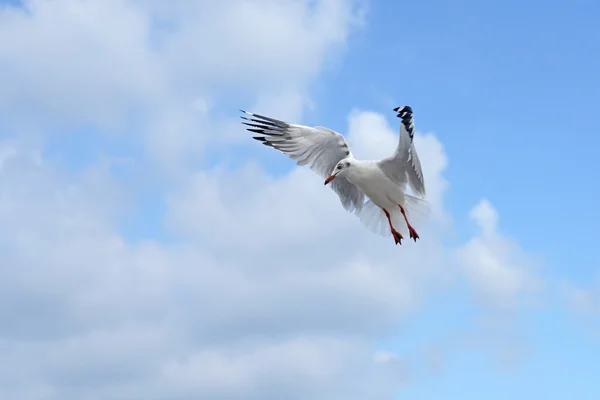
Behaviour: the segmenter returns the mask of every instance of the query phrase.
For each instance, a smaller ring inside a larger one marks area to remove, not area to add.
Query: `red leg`
[[[382,208],[388,220],[391,231],[392,234],[396,245],[398,244],[402,244],[401,241],[403,237],[399,232],[395,230],[392,224],[391,218],[389,213],[386,209]]]
[[[414,240],[416,242],[417,239],[420,238],[416,231],[415,230],[410,224],[408,220],[404,209],[402,206],[403,205],[399,205],[401,212],[405,220],[409,230],[410,236],[410,238]]]

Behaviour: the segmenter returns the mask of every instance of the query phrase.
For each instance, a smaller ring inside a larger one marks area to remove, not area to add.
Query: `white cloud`
[[[343,210],[335,194],[308,169],[298,169],[274,178],[251,160],[232,168],[201,169],[197,160],[220,141],[238,140],[245,133],[219,112],[230,94],[234,103],[256,101],[260,111],[297,121],[310,103],[309,85],[329,63],[331,54],[343,52],[348,37],[361,23],[361,3],[341,0],[171,1],[130,1],[31,0],[26,9],[0,9],[0,116],[11,138],[0,141],[0,274],[0,347],[4,362],[1,368],[0,397],[15,399],[112,399],[151,398],[170,400],[192,397],[222,399],[318,399],[385,398],[409,377],[405,361],[392,354],[373,356],[374,341],[389,333],[433,291],[448,287],[458,272],[444,237],[447,221],[444,208],[446,153],[433,134],[419,134],[416,139],[435,213],[432,222],[420,233],[423,240],[400,247],[365,230],[357,219]],[[112,158],[76,171],[61,169],[46,156],[43,137],[87,125],[108,134],[121,133],[134,137],[163,171],[178,173],[166,189],[155,183],[161,177],[149,176],[166,207],[165,225],[175,240],[129,240],[122,232],[125,214],[138,206],[140,181],[148,178],[143,156],[120,167],[134,171],[129,179],[117,179]],[[526,256],[512,248],[480,205],[478,213],[483,233],[463,248],[464,271],[477,289],[502,301],[527,287],[532,275],[513,272]],[[395,146],[395,131],[381,114],[356,111],[350,115],[349,135],[357,156],[375,157]],[[471,260],[496,260],[502,284],[488,278],[489,265]],[[518,260],[506,267],[506,253]]]
[[[583,328],[586,333],[596,340],[600,338],[600,274],[597,274],[589,283],[577,285],[567,281],[560,282],[557,289],[560,295],[558,298],[561,306],[565,307],[572,314],[577,317]]]
[[[210,99],[226,90],[236,99],[230,107],[238,107],[258,94],[262,104],[277,104],[284,116],[297,117],[310,102],[307,86],[332,59],[343,51],[348,36],[362,25],[362,0],[276,1],[270,0],[174,1],[167,8],[162,2],[134,0],[116,1],[48,0],[31,0],[25,3],[25,9],[10,7],[0,9],[0,113],[6,125],[15,120],[29,121],[52,131],[62,131],[92,124],[105,130],[139,138],[153,156],[169,167],[180,168],[187,158],[197,158],[209,141],[232,137],[221,132],[222,121],[191,106],[198,103],[197,98]]]
[[[6,355],[28,381],[15,380],[1,390],[15,398],[24,398],[36,381],[40,391],[50,390],[50,398],[125,398],[158,393],[159,398],[172,399],[191,394],[227,398],[262,396],[266,391],[304,398],[342,398],[347,390],[374,396],[396,387],[395,373],[370,360],[372,338],[388,331],[438,283],[430,281],[443,265],[444,250],[433,235],[420,245],[402,247],[402,263],[398,263],[398,248],[365,231],[355,218],[341,209],[336,198],[310,171],[298,170],[276,180],[267,176],[256,166],[231,172],[203,172],[191,177],[172,197],[168,221],[187,238],[179,244],[128,243],[117,231],[120,192],[126,190],[110,180],[110,171],[98,169],[69,176],[38,160],[39,149],[16,143],[4,143],[2,152],[14,154],[5,161],[2,172],[0,245],[4,248],[2,268],[3,279],[2,338],[11,350]],[[238,382],[238,392],[231,391],[231,382]],[[222,383],[209,373],[220,373]]]
[[[17,8],[3,8],[0,12],[0,55],[2,62],[0,69],[0,84],[4,89],[0,99],[3,116],[27,118],[33,116],[42,123],[69,121],[69,125],[78,123],[115,124],[131,111],[131,105],[145,104],[145,98],[154,99],[163,95],[165,90],[163,72],[153,53],[148,47],[147,41],[150,31],[149,20],[143,13],[122,1],[89,1],[67,0],[55,1],[33,0],[26,3],[27,11]]]
[[[249,348],[243,345],[226,349],[201,351],[181,361],[168,362],[161,371],[163,379],[185,394],[191,396],[197,393],[213,393],[218,397],[227,397],[244,398],[250,393],[256,393],[256,398],[304,398],[308,395],[324,398],[321,391],[344,374],[347,363],[357,361],[352,359],[360,355],[366,350],[359,348],[354,340],[320,338],[293,339],[278,343],[271,342],[259,344],[254,344]],[[314,393],[306,393],[307,388]]]
[[[596,316],[600,310],[600,273],[592,282],[587,285],[577,285],[567,282],[561,284],[559,290],[568,308],[572,311],[582,316]]]
[[[481,299],[488,305],[504,309],[508,309],[528,303],[531,299],[529,295],[539,289],[541,284],[538,274],[536,261],[530,257],[510,238],[501,234],[498,230],[499,217],[497,212],[489,202],[484,199],[471,210],[470,217],[479,226],[480,234],[474,237],[458,251],[459,261],[467,278]]]

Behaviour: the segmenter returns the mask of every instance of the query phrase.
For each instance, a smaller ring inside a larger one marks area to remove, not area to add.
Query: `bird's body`
[[[352,159],[351,166],[346,175],[346,179],[364,193],[373,203],[382,208],[389,209],[397,208],[398,204],[404,205],[405,201],[405,195],[401,188],[386,175],[379,167],[377,161]]]
[[[392,234],[396,244],[401,244],[402,235],[397,229],[408,231],[411,239],[416,240],[419,236],[409,222],[408,216],[427,213],[428,204],[422,199],[425,195],[425,187],[420,162],[413,143],[414,129],[412,110],[409,106],[395,108],[402,121],[398,146],[392,155],[381,160],[357,160],[352,154],[343,136],[329,128],[321,127],[311,127],[289,123],[265,116],[245,112],[250,118],[242,117],[251,132],[262,134],[255,139],[286,154],[300,165],[307,165],[325,179],[325,185],[330,184],[333,190],[337,193],[344,208],[357,214],[363,224],[374,232]],[[405,193],[407,185],[411,188],[416,196]]]

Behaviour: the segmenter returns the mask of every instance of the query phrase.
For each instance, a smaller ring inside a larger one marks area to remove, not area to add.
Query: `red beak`
[[[336,178],[336,175],[332,175],[328,177],[327,177],[324,183],[324,185],[326,185]]]

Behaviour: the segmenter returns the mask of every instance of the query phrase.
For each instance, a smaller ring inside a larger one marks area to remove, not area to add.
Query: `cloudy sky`
[[[600,353],[600,269],[598,254],[598,139],[600,3],[588,0],[482,2],[478,0],[385,1],[381,0],[0,0],[0,398],[15,400],[88,400],[288,399],[292,400],[573,398],[580,400],[600,398],[596,366]],[[357,157],[374,159],[392,152],[399,123],[391,109],[405,103],[413,106],[432,215],[419,232],[422,240],[399,246],[366,230],[311,170],[297,168],[284,156],[256,143],[239,123],[239,108],[299,123],[328,126],[346,135]]]

